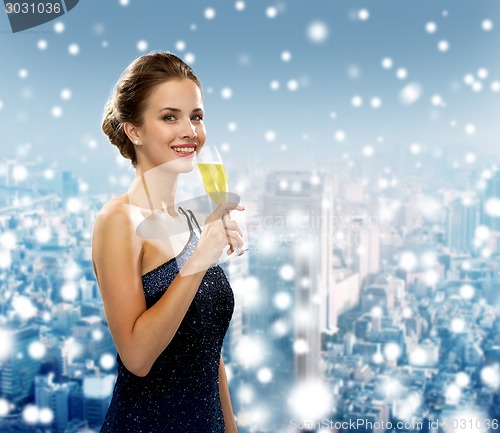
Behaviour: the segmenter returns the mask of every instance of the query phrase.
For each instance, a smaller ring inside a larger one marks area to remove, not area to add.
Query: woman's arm
[[[98,215],[95,222],[92,243],[92,258],[109,328],[118,352],[126,368],[138,377],[147,375],[155,361],[171,341],[184,317],[199,287],[207,268],[216,260],[213,256],[227,244],[227,237],[220,221],[206,225],[195,250],[163,295],[151,308],[147,309],[142,284],[142,239],[136,235],[127,204],[115,203],[107,205]],[[233,225],[233,230],[240,229]],[[239,242],[239,236],[234,235]]]
[[[228,383],[224,363],[221,355],[219,369],[219,387],[220,397],[224,419],[225,424],[225,428],[224,433],[238,433],[237,427],[233,412],[229,391]]]
[[[192,272],[185,272],[184,277],[179,275],[174,279],[166,292],[155,305],[147,310],[142,284],[142,241],[136,234],[129,215],[128,205],[114,204],[103,209],[97,217],[94,228],[92,246],[92,253],[95,271],[102,297],[109,328],[121,359],[128,370],[138,376],[145,376],[149,371],[153,363],[170,342],[178,328],[205,274],[205,270],[194,271],[197,260],[193,254],[184,267],[193,268]]]

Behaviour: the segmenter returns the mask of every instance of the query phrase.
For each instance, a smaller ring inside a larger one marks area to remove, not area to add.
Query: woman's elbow
[[[150,371],[152,366],[148,364],[142,359],[124,358],[123,363],[125,367],[128,371],[136,376],[140,377],[144,377],[148,375]]]

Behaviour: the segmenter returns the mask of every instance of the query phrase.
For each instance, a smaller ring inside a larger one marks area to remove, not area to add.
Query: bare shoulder
[[[106,203],[96,216],[92,237],[92,265],[104,300],[106,293],[113,290],[122,291],[123,285],[130,285],[130,282],[140,279],[141,269],[141,261],[143,253],[143,240],[136,235],[131,216],[130,206],[127,201],[118,197]]]
[[[123,196],[119,196],[108,201],[101,209],[95,219],[92,239],[93,251],[93,257],[97,251],[103,250],[103,246],[111,244],[119,248],[123,242],[130,246],[134,246],[133,250],[141,247],[141,242],[139,237],[135,235],[129,202]]]
[[[102,230],[122,230],[131,227],[132,222],[131,217],[130,206],[123,196],[119,196],[112,199],[105,204],[98,213],[94,222],[94,234]]]

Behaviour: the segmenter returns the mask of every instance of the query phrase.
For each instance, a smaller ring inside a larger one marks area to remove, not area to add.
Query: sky
[[[57,169],[73,171],[89,194],[124,192],[134,172],[100,130],[104,104],[123,69],[136,57],[152,50],[166,50],[180,55],[194,68],[204,87],[208,142],[218,145],[229,170],[250,173],[254,169],[326,169],[346,155],[360,158],[395,148],[424,154],[439,146],[451,151],[476,152],[478,164],[496,157],[499,142],[500,62],[500,4],[495,0],[369,0],[248,1],[80,0],[76,7],[58,19],[19,33],[12,33],[6,12],[0,13],[0,105],[1,157],[25,162],[32,179],[39,175],[28,168],[33,160]]]

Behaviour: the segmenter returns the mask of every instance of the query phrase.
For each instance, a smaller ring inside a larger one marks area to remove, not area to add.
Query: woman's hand
[[[228,253],[232,253],[237,248],[243,246],[243,234],[236,221],[230,220],[229,212],[233,210],[243,211],[244,207],[235,203],[225,203],[220,205],[207,217],[197,246],[195,252],[201,261],[208,267],[218,260],[224,248],[230,246]]]

